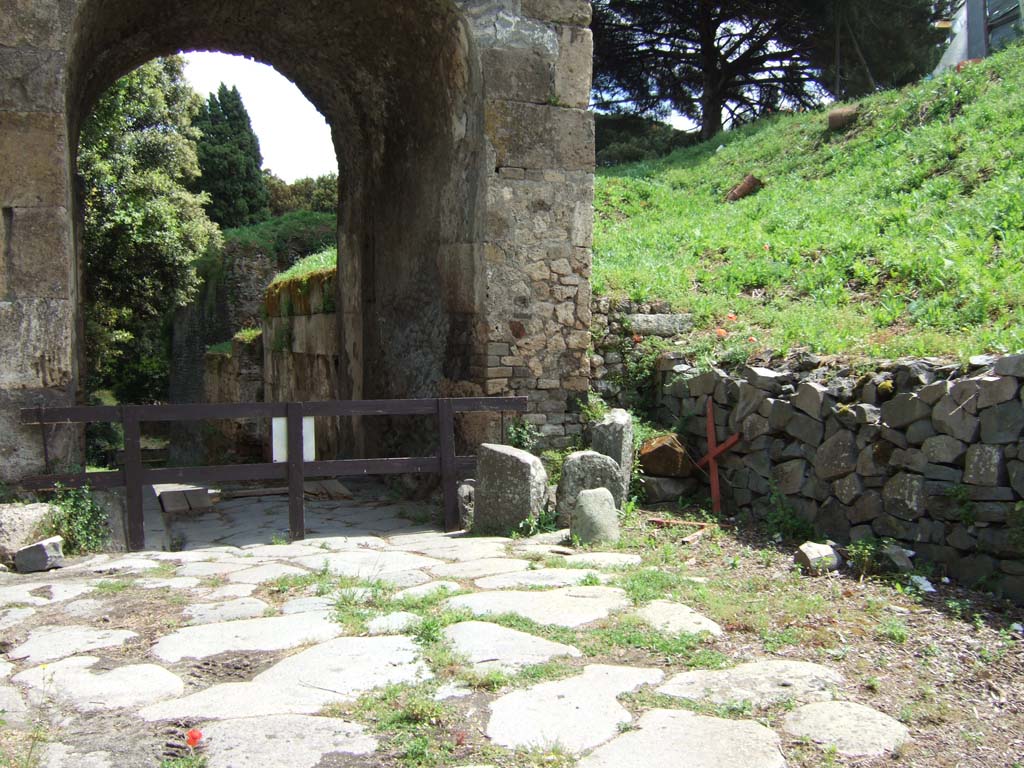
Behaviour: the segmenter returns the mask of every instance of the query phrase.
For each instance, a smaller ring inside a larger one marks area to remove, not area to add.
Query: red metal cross
[[[707,403],[707,431],[708,453],[697,462],[696,466],[702,469],[707,467],[709,472],[713,510],[716,515],[720,515],[722,511],[720,484],[718,472],[717,458],[728,451],[740,441],[742,436],[738,433],[731,436],[719,446],[716,441],[716,428],[714,419],[713,398],[709,396]]]

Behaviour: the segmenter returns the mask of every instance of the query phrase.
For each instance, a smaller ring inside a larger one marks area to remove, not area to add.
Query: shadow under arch
[[[130,0],[83,0],[74,19],[67,65],[67,120],[72,173],[80,126],[100,94],[116,80],[152,58],[185,50],[209,50],[248,56],[270,65],[294,82],[330,124],[339,166],[339,273],[337,301],[341,350],[336,396],[343,399],[437,396],[444,382],[472,380],[474,355],[479,355],[485,342],[482,247],[484,174],[483,92],[479,58],[462,16],[451,0],[338,0],[287,4],[278,0],[169,0],[155,4]],[[82,272],[80,233],[76,238],[79,286]],[[80,196],[75,195],[75,227],[82,221]],[[361,452],[360,439],[353,434],[351,450]]]

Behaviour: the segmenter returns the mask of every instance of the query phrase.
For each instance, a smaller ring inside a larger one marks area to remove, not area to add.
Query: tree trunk
[[[708,140],[723,130],[724,84],[716,41],[717,30],[712,14],[712,6],[707,0],[703,0],[700,5],[699,29],[703,77],[701,100],[701,140]]]

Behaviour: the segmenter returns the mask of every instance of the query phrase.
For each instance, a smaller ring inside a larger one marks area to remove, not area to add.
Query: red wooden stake
[[[708,453],[696,463],[696,467],[701,468],[708,467],[711,489],[713,511],[716,515],[720,515],[722,510],[720,484],[718,471],[717,458],[735,446],[741,439],[741,434],[737,433],[733,435],[719,446],[716,441],[716,427],[714,419],[713,400],[710,396],[707,402],[707,431]]]

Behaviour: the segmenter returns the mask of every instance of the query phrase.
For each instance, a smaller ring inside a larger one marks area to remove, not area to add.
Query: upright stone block
[[[622,499],[626,498],[632,475],[634,456],[633,425],[632,417],[629,412],[622,409],[612,409],[602,420],[591,427],[591,446],[593,450],[613,459],[619,465],[623,486]]]
[[[605,487],[583,491],[578,495],[572,516],[571,536],[582,544],[612,544],[618,541],[620,534],[617,508],[610,492]]]
[[[501,445],[483,444],[479,448],[478,469],[478,485],[475,496],[473,530],[477,533],[496,535],[507,535],[517,530],[522,523],[540,515],[547,497],[547,474],[539,458],[523,450]]]
[[[568,526],[579,494],[583,490],[598,488],[607,488],[612,494],[616,507],[621,507],[624,497],[619,465],[609,457],[594,451],[581,451],[570,454],[563,463],[562,472],[558,485],[556,508],[559,528]]]

